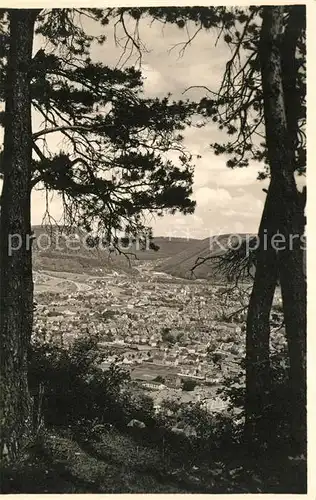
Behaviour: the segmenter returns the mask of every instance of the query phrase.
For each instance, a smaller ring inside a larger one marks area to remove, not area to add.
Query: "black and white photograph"
[[[0,494],[260,494],[307,495],[310,470],[310,394],[307,373],[307,229],[306,34],[310,34],[308,20],[316,9],[299,1],[201,5],[92,4],[85,7],[9,5],[0,9],[0,488]],[[313,285],[308,282],[309,298]]]

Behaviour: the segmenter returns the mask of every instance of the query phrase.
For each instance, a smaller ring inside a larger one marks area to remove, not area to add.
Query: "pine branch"
[[[34,133],[33,134],[33,139],[36,139],[41,136],[50,134],[51,133],[69,131],[69,130],[78,131],[93,132],[93,128],[91,127],[79,125],[63,125],[65,126],[60,126],[51,128],[47,128]]]

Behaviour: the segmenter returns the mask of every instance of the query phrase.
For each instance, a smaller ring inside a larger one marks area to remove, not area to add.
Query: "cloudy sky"
[[[194,198],[197,202],[195,214],[188,216],[178,214],[150,220],[155,235],[183,236],[193,238],[203,238],[213,234],[229,232],[256,232],[262,211],[265,195],[262,190],[267,185],[256,180],[259,165],[254,163],[251,167],[235,170],[228,169],[225,164],[225,157],[218,157],[213,154],[209,146],[211,142],[226,140],[213,123],[201,129],[190,127],[185,132],[185,146],[193,154],[199,154],[202,158],[196,161],[194,184]],[[157,23],[142,22],[140,29],[140,35],[146,46],[148,51],[143,54],[142,69],[145,80],[144,89],[147,96],[164,96],[170,91],[175,98],[181,98],[184,91],[192,85],[203,85],[215,90],[219,85],[229,53],[227,47],[219,42],[215,47],[216,36],[202,31],[196,37],[190,46],[180,55],[182,45],[175,45],[187,40],[186,32],[173,26]],[[111,66],[117,65],[122,50],[114,44],[113,29],[109,25],[107,42],[93,50],[93,59],[98,59]],[[45,210],[45,200],[43,192],[35,191],[32,198],[32,224],[40,224]],[[62,207],[60,201],[56,195],[50,200],[50,212],[57,219],[62,215]],[[205,91],[192,90],[186,93],[187,97],[195,98],[205,95]],[[40,41],[36,41],[34,49],[35,53],[40,46]],[[40,125],[35,116],[34,130]],[[87,30],[94,30],[95,26],[88,25]],[[133,63],[132,58],[127,65]]]

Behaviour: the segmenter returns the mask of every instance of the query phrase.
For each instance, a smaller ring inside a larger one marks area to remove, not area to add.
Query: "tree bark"
[[[276,208],[276,188],[275,183],[271,182],[268,191],[258,234],[258,240],[259,246],[257,252],[256,270],[253,287],[249,303],[247,319],[246,344],[246,371],[245,424],[245,441],[249,451],[255,451],[267,445],[271,437],[271,424],[269,420],[270,390],[270,314],[278,276],[277,261],[277,255],[271,244],[271,238],[275,231],[274,220],[274,215]]]
[[[289,7],[289,16],[282,40],[281,51],[281,58],[282,80],[284,99],[287,127],[288,139],[291,146],[289,152],[292,156],[291,165],[294,169],[296,148],[298,144],[299,119],[300,115],[300,94],[297,88],[297,83],[298,63],[296,57],[297,46],[301,35],[306,27],[306,7],[303,5],[294,5]]]
[[[279,270],[287,340],[289,349],[292,420],[291,439],[296,451],[305,453],[306,431],[306,284],[304,271],[302,238],[304,233],[304,209],[296,184],[294,176],[294,166],[296,142],[293,138],[295,133],[292,114],[286,105],[291,106],[297,109],[284,92],[283,84],[284,58],[282,69],[281,37],[283,26],[283,7],[264,7],[264,13],[259,51],[261,63],[262,84],[264,96],[264,111],[268,157],[271,175],[271,181],[276,187],[275,195],[277,200],[274,216],[276,227],[282,236],[284,242],[278,253]]]
[[[0,405],[0,449],[1,459],[5,456],[10,460],[14,460],[28,440],[31,432],[31,408],[27,380],[27,354],[32,331],[33,313],[33,290],[31,249],[29,237],[31,233],[30,210],[32,141],[30,82],[28,72],[31,66],[34,25],[37,13],[34,9],[10,10],[10,45],[7,70],[4,147],[3,157],[4,175],[1,201],[0,242],[0,307],[1,363],[0,390],[1,396]]]
[[[306,434],[307,430],[306,413],[306,324],[307,295],[302,239],[304,234],[305,224],[304,212],[306,199],[297,191],[291,165],[285,164],[284,181],[284,213],[283,230],[291,240],[291,234],[296,237],[281,254],[280,267],[280,278],[282,289],[282,295],[290,362],[290,381],[292,392],[293,409],[291,426],[292,430],[292,448],[298,452],[306,454]],[[300,35],[306,27],[306,8],[302,5],[295,5],[291,7],[287,28],[285,32],[282,53],[282,78],[288,131],[292,154],[292,162],[295,162],[295,147],[297,143],[298,119],[300,104],[296,87],[297,73],[296,48]]]

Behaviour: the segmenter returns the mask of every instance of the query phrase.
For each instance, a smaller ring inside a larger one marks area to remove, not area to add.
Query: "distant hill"
[[[34,269],[48,269],[57,271],[80,272],[85,272],[103,269],[104,271],[113,270],[123,270],[131,272],[131,265],[134,270],[138,263],[144,261],[160,261],[183,252],[201,240],[189,240],[182,238],[156,237],[153,241],[159,248],[157,251],[150,249],[141,250],[134,245],[125,250],[129,255],[130,263],[124,255],[112,252],[104,248],[90,248],[85,239],[85,234],[79,231],[75,232],[71,231],[72,238],[67,237],[67,230],[62,231],[56,227],[34,226],[33,229],[36,237],[33,248],[34,262]]]
[[[49,270],[80,273],[84,272],[101,274],[111,271],[124,271],[130,273],[137,272],[137,266],[143,262],[152,262],[155,271],[163,272],[177,277],[186,279],[199,278],[221,281],[222,277],[215,268],[215,260],[209,259],[194,270],[194,275],[191,271],[198,259],[223,254],[231,242],[232,234],[226,234],[201,240],[182,238],[157,237],[152,240],[160,248],[156,251],[152,249],[141,250],[134,245],[127,249],[130,261],[123,255],[111,252],[105,248],[91,248],[86,242],[86,235],[78,230],[77,232],[71,231],[72,238],[67,237],[67,232],[56,227],[34,226],[33,230],[36,237],[33,248],[33,261],[35,270],[45,269]],[[238,237],[245,238],[250,235],[239,233]]]
[[[198,258],[204,259],[213,256],[211,257],[222,255],[230,242],[232,236],[230,233],[200,240],[193,240],[190,246],[182,251],[166,259],[156,266],[155,270],[167,273],[182,278],[191,278],[214,279],[217,281],[221,281],[222,277],[216,270],[214,260],[209,259],[194,269],[194,275],[191,270],[194,266]],[[237,234],[236,236],[243,239],[252,235],[244,234]]]

